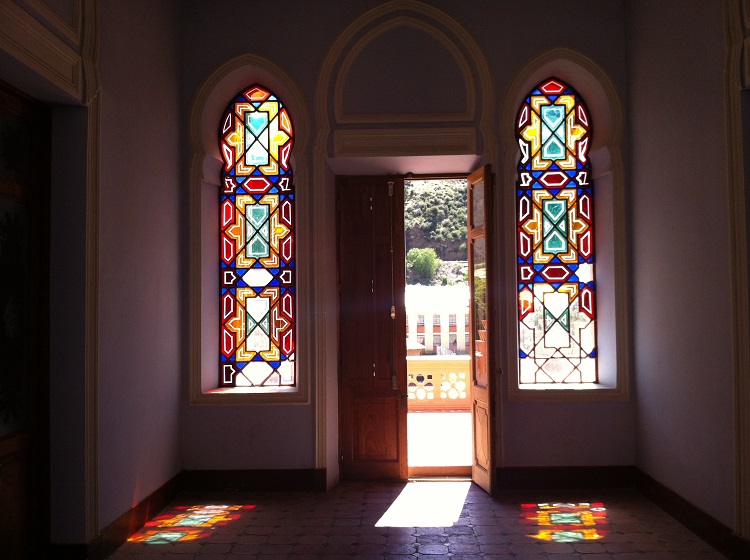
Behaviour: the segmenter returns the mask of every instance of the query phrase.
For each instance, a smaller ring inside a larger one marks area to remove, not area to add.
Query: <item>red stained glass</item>
[[[568,85],[556,78],[549,78],[532,90],[519,109],[516,134],[521,155],[517,174],[517,238],[519,321],[519,381],[521,385],[593,383],[597,381],[597,360],[594,267],[593,191],[588,151],[591,134],[591,127],[587,109],[581,97]]]
[[[219,375],[219,387],[244,387],[264,389],[296,386],[295,349],[295,311],[296,299],[294,203],[295,199],[291,157],[293,142],[292,120],[286,108],[274,93],[262,86],[255,84],[239,93],[228,106],[221,120],[219,138],[223,167],[220,197],[220,213],[221,345]]]

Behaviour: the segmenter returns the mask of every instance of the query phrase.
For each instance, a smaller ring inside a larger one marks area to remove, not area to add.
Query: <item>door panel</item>
[[[490,273],[491,267],[488,243],[490,236],[491,214],[491,175],[489,165],[469,176],[468,181],[469,194],[468,198],[469,214],[469,274],[470,294],[471,370],[472,423],[474,438],[474,456],[472,468],[472,479],[488,492],[492,491],[494,480],[494,456],[493,371],[491,342],[493,338],[491,319],[492,300],[491,295],[493,285]]]
[[[338,203],[340,388],[339,392],[341,471],[341,479],[405,479],[407,474],[406,447],[406,380],[405,315],[403,297],[405,280],[403,246],[403,181],[394,181],[392,191],[385,177],[366,178],[340,178],[337,182]]]
[[[357,444],[354,453],[354,461],[398,461],[398,413],[399,401],[392,398],[378,398],[370,399],[363,397],[358,399],[354,405],[354,424]]]
[[[43,549],[49,541],[49,407],[48,385],[49,301],[49,173],[50,117],[47,109],[6,89],[0,83],[0,557],[9,560],[44,556]]]

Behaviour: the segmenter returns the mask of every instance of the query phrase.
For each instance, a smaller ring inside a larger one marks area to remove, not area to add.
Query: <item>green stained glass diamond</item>
[[[268,257],[270,253],[270,246],[267,241],[263,236],[256,234],[247,245],[246,254],[249,258],[256,258],[254,259]]]
[[[265,130],[268,125],[268,114],[264,112],[255,112],[247,114],[246,118],[246,122],[249,129],[252,133],[254,135],[257,137]]]
[[[563,122],[565,115],[565,107],[561,105],[546,105],[541,107],[541,116],[544,123],[550,128],[554,130]]]
[[[265,223],[268,218],[269,214],[269,208],[265,205],[260,204],[251,206],[247,215],[248,220],[251,225],[257,230]]]
[[[567,251],[567,239],[558,229],[554,229],[549,234],[545,236],[543,244],[544,246],[544,252],[554,254],[565,252]]]
[[[551,136],[542,147],[542,159],[553,160],[563,159],[565,156],[565,147],[563,142],[557,136]]]
[[[543,211],[545,215],[551,219],[555,223],[565,216],[566,208],[567,206],[565,201],[557,200],[545,200],[543,203]]]

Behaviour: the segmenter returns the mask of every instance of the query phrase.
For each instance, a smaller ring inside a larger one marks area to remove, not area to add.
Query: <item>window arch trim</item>
[[[312,355],[311,308],[311,266],[308,259],[310,240],[304,233],[309,230],[309,172],[306,155],[309,126],[307,104],[298,86],[282,68],[262,57],[247,54],[228,61],[206,78],[196,91],[189,115],[188,130],[190,145],[189,198],[189,245],[188,344],[189,403],[196,405],[211,405],[309,403]],[[218,260],[218,212],[216,201],[223,163],[217,138],[217,130],[228,102],[241,90],[254,83],[262,84],[280,97],[294,119],[294,150],[291,156],[296,188],[296,230],[302,232],[297,238],[297,366],[298,384],[295,390],[259,393],[232,388],[217,393],[216,357],[219,351],[218,286],[216,267]],[[213,203],[215,215],[205,209]],[[213,227],[214,237],[204,235]]]
[[[502,208],[506,227],[516,229],[516,183],[517,165],[520,154],[516,138],[515,119],[524,100],[533,87],[552,76],[564,81],[576,90],[585,101],[596,130],[589,152],[597,199],[595,222],[597,226],[597,298],[599,318],[599,382],[566,388],[547,386],[521,388],[519,383],[517,310],[509,309],[505,316],[507,337],[503,342],[507,349],[502,367],[506,373],[509,400],[628,400],[631,374],[629,353],[628,258],[625,185],[621,149],[624,111],[617,90],[609,76],[594,62],[577,52],[566,48],[556,48],[542,53],[524,66],[511,83],[502,105],[500,122],[504,184]],[[502,237],[505,268],[502,273],[506,279],[506,302],[516,302],[516,234],[509,231]]]

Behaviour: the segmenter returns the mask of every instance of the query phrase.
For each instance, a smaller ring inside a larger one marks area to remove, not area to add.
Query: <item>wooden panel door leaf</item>
[[[468,230],[469,244],[470,322],[471,342],[471,384],[472,420],[474,439],[473,446],[472,479],[488,492],[492,492],[494,480],[494,443],[493,428],[494,422],[493,405],[494,401],[492,372],[493,372],[491,343],[493,334],[491,321],[492,297],[491,267],[489,245],[491,229],[491,169],[487,166],[469,175],[468,186],[469,226]]]
[[[337,183],[338,205],[340,391],[339,395],[341,468],[341,479],[405,479],[407,474],[406,447],[406,365],[404,293],[403,216],[403,181],[379,177],[359,178],[339,178]]]
[[[0,557],[9,560],[44,556],[44,547],[49,541],[49,405],[48,387],[49,303],[49,230],[50,116],[47,108],[0,85]]]

